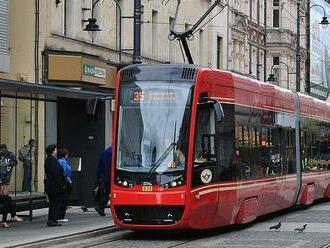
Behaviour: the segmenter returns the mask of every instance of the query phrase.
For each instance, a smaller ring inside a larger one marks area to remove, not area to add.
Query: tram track
[[[110,247],[114,248],[125,247],[137,248],[135,247],[149,248],[153,247],[162,248],[169,248],[204,247],[208,244],[212,247],[226,247],[239,248],[243,246],[250,247],[306,247],[308,243],[310,248],[315,247],[330,248],[328,237],[324,236],[329,231],[325,231],[320,227],[325,223],[323,219],[327,214],[327,210],[330,210],[330,203],[324,203],[319,210],[310,208],[299,212],[293,211],[282,212],[263,217],[250,224],[230,226],[213,229],[195,231],[193,230],[172,230],[168,231],[164,230],[155,230],[133,231],[124,229],[120,229],[112,225],[104,228],[73,235],[30,243],[22,244],[18,247],[33,247],[63,248],[76,247],[87,248],[91,247],[102,248]],[[282,220],[283,228],[280,232],[270,232],[268,228],[279,220]],[[308,228],[306,233],[297,233],[293,231],[294,227],[302,225],[304,223],[309,223]],[[315,223],[316,219],[320,221],[320,226],[316,227]],[[309,241],[312,237],[315,239],[313,244]]]
[[[240,226],[209,230],[196,232],[192,231],[173,231],[169,232],[163,231],[141,231],[135,232],[135,231],[120,229],[113,226],[99,230],[87,232],[82,235],[76,235],[43,241],[37,243],[21,245],[20,247],[31,247],[66,248],[71,247],[88,248],[92,247],[99,248],[111,247],[115,248],[120,247],[141,247],[146,248],[150,247],[165,248],[194,247],[199,247],[195,245],[202,242],[201,240],[227,234],[246,229],[246,227],[238,227]],[[252,244],[264,244],[270,242],[266,247],[274,247],[272,242],[274,242],[275,238],[271,239],[267,238],[253,240]],[[233,240],[233,243],[231,247],[237,247],[237,241],[235,237],[227,238],[223,241]],[[288,246],[284,247],[301,247],[298,243],[296,244],[290,243],[288,238]],[[330,244],[325,245],[321,248],[330,248]],[[239,246],[242,246],[241,242]]]
[[[10,246],[6,246],[7,248],[26,247],[32,248],[47,247],[56,247],[58,246],[63,247],[67,244],[82,240],[84,240],[95,237],[107,235],[110,233],[114,233],[119,231],[119,229],[114,225],[110,225],[112,226],[92,230],[74,234],[58,237],[41,240],[37,241],[29,242],[17,245]]]
[[[197,241],[211,236],[230,231],[228,228],[222,228],[221,230],[217,229],[212,231],[200,233],[198,233],[196,237],[196,232],[185,232],[179,231],[179,233],[162,231],[158,232],[154,231],[137,232],[132,231],[128,230],[119,229],[118,228],[116,232],[112,232],[109,236],[102,235],[102,237],[98,237],[97,240],[85,240],[85,242],[79,242],[69,243],[65,245],[57,246],[62,248],[77,246],[84,248],[97,247],[95,248],[114,247],[123,247],[121,241],[127,242],[131,242],[133,240],[141,242],[158,241],[163,241],[159,248],[173,248],[178,247],[185,246],[190,243],[193,243]],[[53,248],[58,248],[55,245]],[[171,243],[167,245],[166,242]],[[182,240],[176,240],[178,239],[184,239]],[[140,245],[143,246],[143,244]]]
[[[84,248],[88,248],[92,247],[99,248],[110,247],[112,243],[119,242],[122,240],[125,240],[125,234],[121,234],[124,236],[115,238],[109,238],[108,240],[104,240],[100,242],[91,242],[88,244],[83,244],[79,243],[79,247]],[[182,246],[196,241],[196,240],[204,238],[205,237],[200,237],[200,238],[183,241],[167,246],[162,246],[162,248],[173,248]],[[71,247],[76,244],[71,243],[66,246],[61,245],[61,247],[65,248],[66,247]],[[124,230],[123,232],[125,232]]]

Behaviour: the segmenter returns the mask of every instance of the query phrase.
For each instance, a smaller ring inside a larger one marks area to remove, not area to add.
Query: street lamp
[[[329,25],[329,22],[326,16],[324,16],[323,15],[322,20],[319,24],[324,25]]]
[[[85,28],[84,31],[88,31],[91,37],[94,38],[96,34],[95,32],[101,31],[101,30],[97,24],[96,25],[97,20],[98,19],[94,18],[94,11],[96,4],[101,0],[97,0],[93,2],[92,7],[92,17],[90,18],[86,21],[84,22],[88,22],[88,23]],[[119,15],[119,42],[118,46],[119,54],[119,61],[121,61],[121,56],[122,50],[121,46],[122,42],[121,37],[121,21],[122,17],[121,12],[121,8],[119,3],[118,0],[111,0],[113,1],[117,4],[116,5]],[[116,16],[116,28],[117,26],[117,20],[118,18]],[[116,41],[117,39],[117,34],[116,36]]]
[[[276,80],[275,76],[272,72],[271,75],[270,73],[268,78],[267,81],[271,82],[275,82]]]
[[[277,65],[281,64],[285,65],[287,69],[287,89],[290,89],[289,74],[297,74],[295,73],[290,73],[289,71],[289,67],[286,63],[279,61]],[[273,72],[274,65],[275,66],[276,66],[274,63],[271,68],[271,74],[269,74],[269,76],[267,80],[267,81],[271,82],[275,82],[276,80],[275,76]]]
[[[300,81],[301,77],[300,72],[301,59],[300,44],[300,7],[301,3],[300,0],[298,0],[297,3],[297,33],[296,52],[296,91],[299,92],[300,90]],[[320,7],[322,8],[324,12],[324,17],[323,15],[322,19],[319,24],[323,25],[327,25],[329,24],[324,7],[318,4],[315,4],[311,6],[310,5],[309,10],[314,7]]]
[[[97,19],[95,18],[90,18],[85,22],[89,22],[88,23],[85,28],[84,31],[88,31],[89,35],[94,39],[96,34],[95,32],[100,31],[101,31],[101,30],[97,24],[96,25]]]

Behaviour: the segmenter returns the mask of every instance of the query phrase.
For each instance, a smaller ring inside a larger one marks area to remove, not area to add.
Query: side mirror
[[[217,122],[221,122],[224,116],[224,113],[221,103],[215,100],[214,104],[213,108],[214,106],[216,120]]]
[[[204,98],[201,98],[201,104],[213,104],[213,107],[215,111],[215,117],[217,122],[221,122],[224,117],[224,112],[222,106],[220,102],[214,99],[206,97],[202,97]]]

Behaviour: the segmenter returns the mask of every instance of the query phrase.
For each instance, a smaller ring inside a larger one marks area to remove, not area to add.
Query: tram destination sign
[[[172,102],[176,101],[177,97],[176,96],[176,92],[173,90],[151,90],[153,89],[148,90],[144,90],[138,89],[133,92],[132,98],[133,102]]]

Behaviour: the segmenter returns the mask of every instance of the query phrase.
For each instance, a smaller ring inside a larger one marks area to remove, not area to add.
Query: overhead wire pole
[[[193,33],[204,20],[210,13],[220,2],[222,0],[216,0],[210,7],[196,23],[197,24],[194,24],[192,28],[186,31],[182,32],[178,32],[171,28],[169,39],[174,40],[174,39],[178,39],[181,42],[185,52],[186,56],[190,65],[194,63],[191,55],[189,47],[187,43],[187,38],[188,38],[192,37]],[[180,3],[180,0],[178,0],[177,10],[176,13],[178,11],[178,7]]]

